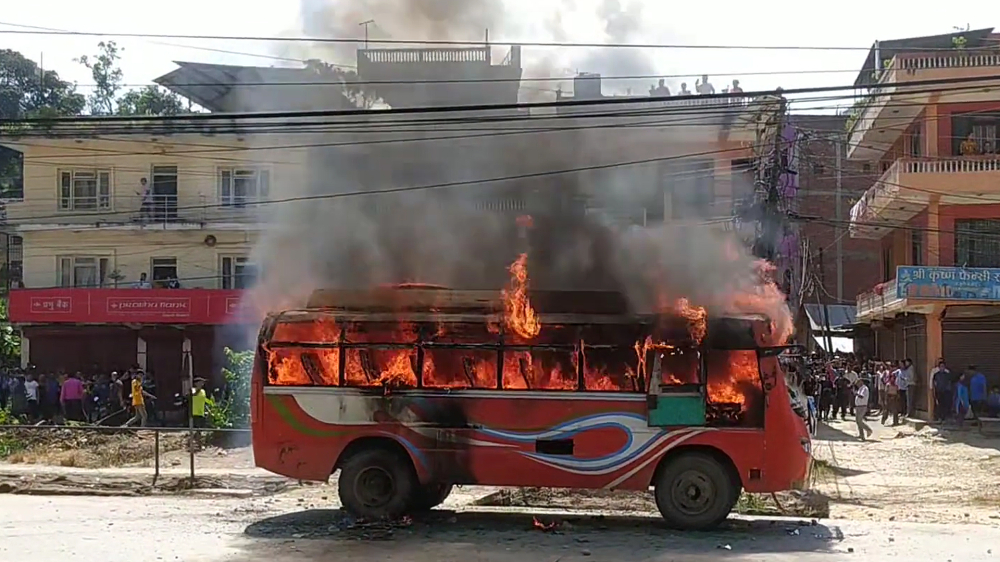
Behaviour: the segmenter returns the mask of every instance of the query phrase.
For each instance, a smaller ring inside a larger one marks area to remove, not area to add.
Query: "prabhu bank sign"
[[[1000,301],[1000,268],[925,267],[917,266],[901,266],[897,268],[896,289],[898,298],[935,300]]]
[[[10,321],[17,324],[32,323],[121,324],[224,324],[257,321],[242,313],[240,305],[243,291],[202,289],[96,289],[67,288],[63,289],[11,289],[9,309]]]

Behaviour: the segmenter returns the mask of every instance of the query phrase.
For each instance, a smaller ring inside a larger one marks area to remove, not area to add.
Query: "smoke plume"
[[[296,178],[283,177],[280,199],[303,199],[268,207],[277,226],[262,237],[255,253],[264,275],[254,295],[258,306],[269,309],[299,304],[316,288],[360,288],[399,282],[433,283],[460,289],[499,290],[508,279],[507,265],[526,251],[533,289],[620,291],[636,312],[653,312],[681,296],[714,312],[761,312],[787,323],[788,311],[780,294],[766,281],[767,269],[721,229],[716,218],[731,213],[731,201],[713,194],[715,160],[713,156],[581,172],[578,168],[645,158],[658,153],[656,142],[692,154],[715,142],[719,128],[663,126],[655,131],[658,141],[627,142],[636,134],[626,129],[555,130],[545,133],[475,134],[499,126],[473,122],[459,127],[443,125],[439,114],[422,123],[405,114],[406,123],[392,126],[391,117],[371,117],[368,133],[334,133],[322,142],[359,141],[359,145],[306,150]],[[563,0],[550,15],[512,14],[501,0],[340,0],[302,0],[304,34],[357,37],[359,22],[373,20],[369,36],[423,39],[477,39],[488,29],[506,37],[546,29],[556,41],[569,36],[568,21],[580,19],[573,8],[586,3],[595,9],[589,17],[611,42],[642,41],[644,32],[642,2]],[[618,74],[651,74],[655,68],[643,52],[631,49],[592,49],[574,58],[551,52],[533,60],[551,69],[566,64],[586,64],[586,69]],[[313,56],[333,63],[352,60],[354,45],[324,45]],[[355,195],[360,192],[411,187],[421,188],[392,194]],[[557,129],[565,123],[554,119],[530,126]],[[747,190],[739,176],[733,175],[733,193]],[[517,223],[520,215],[532,215],[532,227]],[[579,123],[592,125],[608,120],[579,118]],[[371,144],[372,139],[402,141]],[[458,134],[464,139],[435,140]],[[481,181],[514,176],[520,179]]]

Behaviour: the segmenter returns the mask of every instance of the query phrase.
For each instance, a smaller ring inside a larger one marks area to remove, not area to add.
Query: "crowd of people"
[[[92,373],[72,372],[39,373],[36,368],[0,370],[0,409],[9,409],[11,414],[29,423],[63,423],[67,421],[100,424],[106,424],[108,419],[127,418],[123,425],[127,426],[138,425],[144,427],[150,424],[163,425],[168,405],[158,403],[155,377],[141,370],[137,364],[121,372],[100,373],[96,368]],[[198,377],[195,381],[191,402],[196,424],[203,426],[207,397],[204,388],[205,380]]]
[[[868,418],[880,419],[882,425],[898,425],[901,419],[915,416],[917,375],[913,361],[909,358],[896,361],[859,360],[851,354],[827,359],[814,355],[809,358],[806,368],[807,372],[801,383],[803,392],[815,409],[817,419],[824,421],[839,418],[846,421],[850,415],[856,422],[860,438],[864,440],[873,433],[867,422]],[[1000,416],[1000,387],[994,386],[988,390],[987,377],[973,364],[953,373],[942,357],[929,375],[934,392],[934,414],[937,422],[953,422],[961,426],[970,416],[974,418]]]

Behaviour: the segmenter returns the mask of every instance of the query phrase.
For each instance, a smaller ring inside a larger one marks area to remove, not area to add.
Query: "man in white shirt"
[[[865,420],[870,398],[868,386],[863,381],[859,379],[854,383],[855,393],[854,398],[855,414],[855,418],[859,433],[860,438],[863,442],[874,432],[867,424]]]
[[[40,411],[39,404],[39,384],[35,379],[35,375],[27,375],[24,385],[24,390],[28,408],[28,414],[32,422],[35,421],[39,418]]]

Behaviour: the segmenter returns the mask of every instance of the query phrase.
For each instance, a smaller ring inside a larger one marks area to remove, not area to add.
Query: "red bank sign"
[[[9,310],[11,323],[80,323],[103,324],[142,323],[211,324],[239,323],[246,321],[256,321],[253,314],[242,314],[241,291],[201,289],[68,289],[16,289],[11,291]]]

